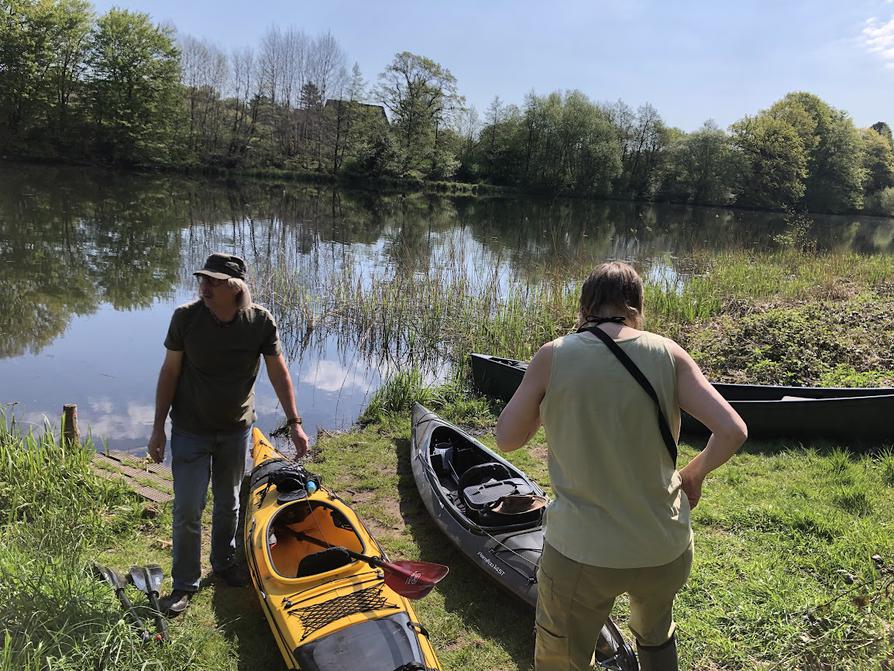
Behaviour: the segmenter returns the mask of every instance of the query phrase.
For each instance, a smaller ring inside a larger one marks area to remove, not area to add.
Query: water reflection
[[[55,418],[64,402],[78,402],[82,421],[117,448],[144,446],[151,422],[155,379],[163,353],[161,344],[173,308],[196,294],[192,273],[212,250],[232,251],[245,257],[254,273],[257,299],[271,308],[281,326],[286,352],[299,383],[299,403],[310,429],[350,425],[387,370],[401,364],[399,359],[364,355],[361,333],[322,333],[311,317],[325,312],[326,304],[316,305],[316,313],[295,313],[282,309],[285,292],[301,291],[324,302],[320,287],[332,286],[331,277],[346,273],[356,282],[369,283],[373,274],[396,278],[460,271],[472,278],[494,278],[500,287],[510,278],[533,281],[565,262],[590,263],[612,257],[639,261],[655,279],[677,278],[680,259],[695,252],[766,248],[787,225],[783,214],[576,200],[458,198],[388,195],[259,182],[231,183],[169,175],[139,175],[4,164],[0,166],[0,405],[15,402],[18,420],[41,423],[43,414]],[[852,249],[866,253],[893,249],[894,220],[865,217],[816,217],[810,230],[819,250]],[[261,375],[257,394],[261,427],[272,428],[277,417],[275,395]],[[283,286],[274,279],[283,268],[295,283]]]

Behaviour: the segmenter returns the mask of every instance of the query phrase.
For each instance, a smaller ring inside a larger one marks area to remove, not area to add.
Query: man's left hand
[[[296,458],[303,458],[307,452],[309,439],[300,424],[291,424],[289,434],[296,451]]]

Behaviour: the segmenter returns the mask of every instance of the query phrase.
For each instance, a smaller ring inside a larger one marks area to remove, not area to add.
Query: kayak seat
[[[468,467],[462,474],[459,479],[457,488],[460,492],[464,493],[466,489],[473,488],[493,481],[506,479],[513,477],[513,473],[505,464],[498,462],[486,462]]]
[[[301,560],[298,566],[296,577],[305,577],[333,570],[349,564],[352,560],[346,549],[341,547],[331,547],[305,556]]]
[[[535,489],[523,477],[514,477],[512,471],[504,464],[497,462],[489,462],[472,467],[462,474],[459,483],[460,498],[465,507],[467,516],[475,523],[485,526],[500,526],[529,522],[528,517],[538,520],[542,512],[533,510],[531,515],[507,515],[496,513],[492,510],[504,497],[533,494]]]
[[[455,444],[450,465],[458,483],[460,478],[460,474],[464,474],[474,467],[497,462],[487,461],[488,455],[484,454],[481,450],[471,445],[467,446],[460,443]]]

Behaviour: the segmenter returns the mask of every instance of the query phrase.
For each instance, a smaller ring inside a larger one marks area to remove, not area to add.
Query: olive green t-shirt
[[[281,351],[275,322],[268,310],[256,304],[239,311],[232,321],[225,323],[218,321],[201,299],[177,308],[173,315],[164,345],[169,350],[183,352],[182,366],[170,414],[174,427],[189,432],[203,434],[236,431],[249,428],[255,419],[254,387],[259,368],[261,355],[278,355]]]

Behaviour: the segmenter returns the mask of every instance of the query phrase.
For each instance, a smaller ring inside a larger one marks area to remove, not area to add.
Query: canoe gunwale
[[[894,440],[894,427],[885,419],[894,413],[894,387],[855,388],[845,387],[796,387],[780,385],[754,385],[712,382],[713,386],[742,417],[753,440],[823,440],[844,443],[856,451],[865,451],[869,446],[891,444]],[[473,381],[480,393],[508,402],[524,376],[524,362],[473,352],[470,356]],[[695,436],[704,436],[710,433],[700,422],[684,412],[682,416],[682,432]]]
[[[755,402],[775,402],[782,401],[784,396],[795,397],[799,400],[807,401],[857,399],[894,396],[894,387],[822,387],[775,385],[756,385],[740,383],[711,382],[712,386],[720,392],[726,400],[742,403]],[[508,373],[523,374],[527,367],[527,362],[503,357],[471,352],[470,357],[474,367],[475,363]],[[787,404],[796,400],[785,400]]]

